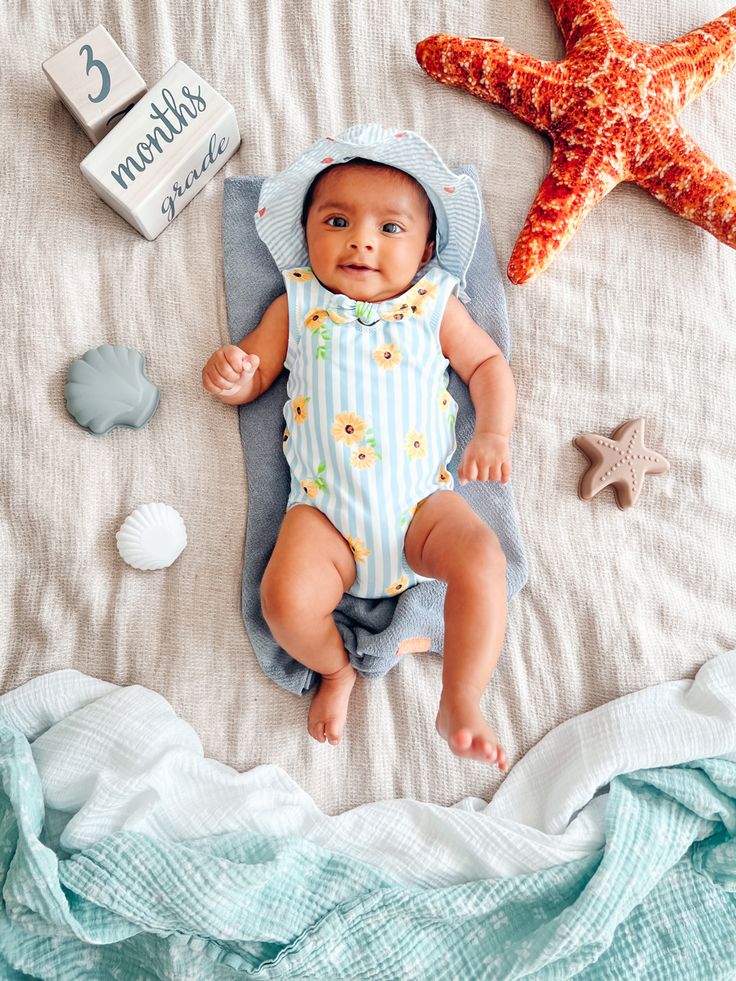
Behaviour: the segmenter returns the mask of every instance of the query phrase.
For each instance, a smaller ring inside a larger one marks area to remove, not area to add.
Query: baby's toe
[[[338,720],[330,719],[325,722],[324,727],[324,732],[326,740],[332,745],[336,745],[340,740],[342,733],[342,727]]]
[[[473,747],[483,759],[493,762],[497,760],[497,747],[490,741],[482,737],[476,737],[473,742]]]
[[[307,728],[310,736],[319,742],[325,742],[324,724],[321,722],[317,722],[308,724]]]
[[[469,749],[472,743],[472,733],[466,728],[461,728],[453,734],[452,738],[455,748],[463,752]]]

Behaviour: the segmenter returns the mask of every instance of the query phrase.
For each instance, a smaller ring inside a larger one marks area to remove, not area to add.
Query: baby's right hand
[[[202,380],[204,388],[213,395],[221,397],[230,397],[238,390],[251,381],[260,362],[260,358],[256,355],[249,355],[236,345],[228,345],[215,351],[209,359],[202,371]]]

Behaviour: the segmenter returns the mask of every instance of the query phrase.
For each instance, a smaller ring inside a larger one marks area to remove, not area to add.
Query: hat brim
[[[482,207],[476,183],[466,174],[456,174],[446,166],[435,149],[420,136],[410,131],[385,130],[376,123],[352,127],[335,138],[328,137],[313,145],[282,172],[264,181],[255,218],[257,232],[281,270],[309,264],[307,246],[301,219],[304,198],[314,178],[325,168],[360,157],[405,171],[422,185],[434,209],[437,222],[436,261],[457,279],[462,289],[465,285],[465,276],[475,250],[481,223]]]

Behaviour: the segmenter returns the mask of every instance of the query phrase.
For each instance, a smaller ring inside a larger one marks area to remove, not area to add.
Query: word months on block
[[[208,84],[183,62],[178,61],[132,110],[105,140],[91,151],[80,165],[83,174],[100,197],[149,240],[154,240],[223,166],[239,146],[240,136],[234,108]]]
[[[44,62],[42,67],[51,85],[94,145],[98,144],[140,99],[146,93],[146,84],[103,25],[99,25]]]

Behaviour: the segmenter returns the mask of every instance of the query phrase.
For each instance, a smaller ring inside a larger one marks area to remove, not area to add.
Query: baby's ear
[[[423,265],[427,263],[432,257],[434,250],[435,241],[428,241],[426,245],[422,256],[421,263]]]

